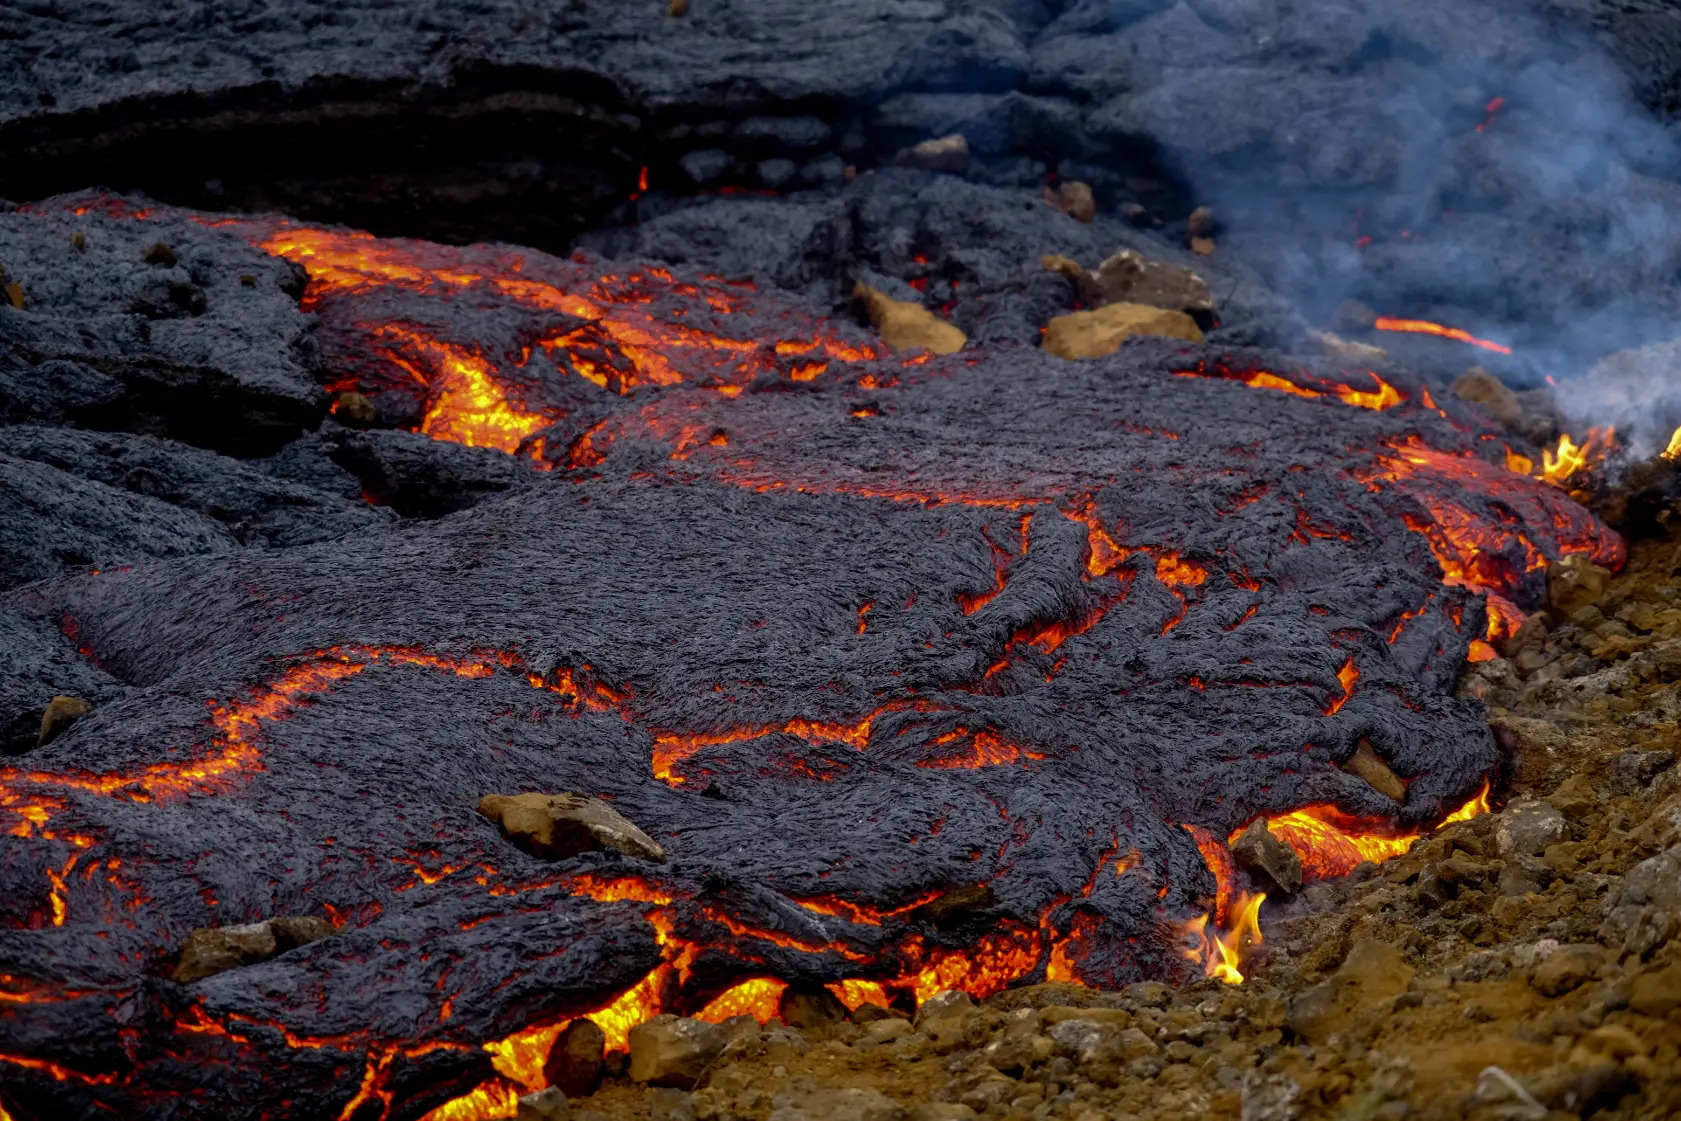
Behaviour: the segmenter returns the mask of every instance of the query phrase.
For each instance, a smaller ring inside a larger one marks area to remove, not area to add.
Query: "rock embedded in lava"
[[[543,1067],[543,1076],[547,1083],[569,1097],[583,1097],[595,1092],[603,1073],[606,1038],[601,1029],[590,1019],[580,1018],[569,1023],[556,1038]]]
[[[1342,765],[1342,769],[1360,777],[1380,793],[1398,803],[1404,802],[1406,797],[1406,785],[1376,752],[1368,740],[1361,740],[1355,752]]]
[[[256,963],[330,936],[335,932],[334,924],[316,916],[284,916],[259,923],[194,930],[188,938],[179,955],[171,977],[176,983],[191,984],[227,970]]]
[[[1053,318],[1045,329],[1043,348],[1047,352],[1070,360],[1100,358],[1112,354],[1128,339],[1137,336],[1155,336],[1177,338],[1200,343],[1204,335],[1193,319],[1185,313],[1136,304],[1109,304],[1094,311],[1075,312]]]
[[[35,745],[37,749],[50,742],[76,720],[92,711],[92,704],[77,697],[66,695],[57,695],[52,698],[43,712]]]
[[[1295,850],[1280,842],[1268,828],[1264,820],[1255,820],[1231,844],[1232,854],[1239,867],[1250,873],[1258,888],[1270,895],[1289,895],[1300,889],[1303,879],[1302,861]]]
[[[489,794],[479,801],[479,811],[499,825],[516,844],[540,858],[557,862],[583,853],[611,850],[642,860],[663,864],[666,858],[664,850],[644,832],[603,800],[573,793],[548,794],[528,793],[513,795]]]
[[[1211,324],[1215,303],[1207,282],[1192,269],[1148,258],[1133,249],[1124,249],[1105,258],[1095,270],[1086,270],[1068,257],[1054,254],[1041,259],[1041,267],[1075,279],[1081,301],[1094,309],[1113,304],[1135,304],[1182,312],[1204,324]]]
[[[894,300],[883,293],[860,282],[854,288],[854,298],[862,303],[871,321],[888,344],[898,350],[924,349],[937,354],[952,354],[962,349],[967,340],[963,332],[951,324],[940,319],[919,302]]]

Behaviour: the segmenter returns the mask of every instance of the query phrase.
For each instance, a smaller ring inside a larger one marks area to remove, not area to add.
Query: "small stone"
[[[1187,233],[1189,237],[1211,238],[1214,232],[1214,212],[1211,207],[1204,206],[1194,209],[1187,221]]]
[[[557,794],[526,793],[517,795],[488,794],[479,801],[480,812],[503,828],[504,832],[522,848],[543,859],[562,860],[583,852],[611,849],[639,859],[661,863],[665,861],[664,849],[603,800],[569,792]]]
[[[568,1121],[571,1116],[570,1104],[565,1093],[552,1086],[539,1092],[522,1096],[518,1100],[518,1111],[515,1116],[515,1121]]]
[[[1192,318],[1185,313],[1137,304],[1118,303],[1108,305],[1094,311],[1081,311],[1053,318],[1047,326],[1043,341],[1043,349],[1052,354],[1071,360],[1103,357],[1114,353],[1127,338],[1138,336],[1161,336],[1201,342],[1204,335]]]
[[[1389,352],[1383,348],[1351,340],[1332,332],[1310,331],[1307,335],[1319,346],[1322,353],[1329,357],[1342,358],[1365,363],[1374,363],[1386,361],[1389,357]]]
[[[925,922],[943,930],[952,929],[963,925],[977,913],[993,906],[994,898],[990,885],[984,883],[957,887],[926,903],[919,905],[905,914],[907,919],[917,922]]]
[[[970,151],[966,138],[959,133],[923,141],[911,148],[899,150],[895,158],[895,163],[901,166],[920,168],[925,170],[949,172],[961,175],[967,171],[970,160]]]
[[[1604,959],[1604,952],[1600,947],[1591,945],[1566,945],[1554,950],[1535,968],[1531,981],[1532,986],[1543,995],[1557,997],[1574,990],[1591,978]]]
[[[84,250],[86,247],[86,236],[84,231],[80,230],[75,230],[72,235],[71,240],[72,247],[78,250]]]
[[[1516,425],[1522,418],[1522,409],[1516,394],[1496,377],[1481,367],[1473,367],[1450,384],[1450,392],[1459,398],[1482,406],[1494,420],[1506,426]]]
[[[1233,855],[1238,865],[1250,873],[1258,888],[1270,894],[1292,894],[1301,888],[1303,876],[1301,860],[1295,850],[1279,841],[1269,830],[1264,819],[1258,819],[1249,825],[1231,845]]]
[[[333,935],[337,932],[336,927],[328,920],[314,916],[284,916],[269,921],[268,926],[275,939],[277,953],[284,953]]]
[[[1585,1116],[1601,1107],[1613,1104],[1631,1080],[1631,1073],[1615,1062],[1600,1061],[1587,1063],[1566,1062],[1521,1079],[1529,1093],[1544,1106]]]
[[[862,1025],[884,1020],[892,1019],[907,1020],[905,1014],[897,1009],[878,1004],[866,1002],[851,1010],[850,1019],[855,1023]]]
[[[266,960],[277,953],[276,939],[267,922],[248,925],[199,929],[192,932],[181,951],[172,979],[178,983],[189,984],[228,970]]]
[[[886,342],[897,350],[926,349],[937,354],[951,354],[960,351],[967,342],[966,334],[950,323],[941,319],[919,302],[895,300],[880,291],[859,282],[854,287],[854,297],[863,304],[872,323]]]
[[[24,308],[26,300],[24,291],[20,283],[14,281],[4,284],[3,291],[12,308],[20,310]]]
[[[1571,555],[1551,564],[1547,571],[1547,604],[1567,617],[1581,608],[1600,601],[1608,589],[1612,574],[1610,570],[1593,564],[1581,556]]]
[[[847,1009],[827,988],[819,986],[812,987],[789,985],[782,993],[779,1005],[779,1018],[788,1025],[819,1038],[835,1026],[847,1020]]]
[[[1655,750],[1629,750],[1615,756],[1610,761],[1607,770],[1607,780],[1613,795],[1627,795],[1636,793],[1650,785],[1657,776],[1675,763],[1675,752],[1665,749]]]
[[[166,268],[174,268],[178,262],[177,256],[171,248],[162,241],[158,241],[148,248],[141,259],[146,263]]]
[[[257,277],[253,274],[240,274],[239,281],[242,286],[249,287],[254,287],[257,282]]]
[[[1646,972],[1636,978],[1630,991],[1629,1008],[1640,1014],[1660,1018],[1665,1017],[1681,1006],[1681,963],[1676,963],[1661,971]]]
[[[1498,815],[1495,832],[1496,846],[1502,857],[1516,854],[1535,855],[1545,850],[1548,846],[1568,839],[1569,831],[1565,817],[1554,807],[1544,802],[1517,802],[1510,805]]]
[[[1216,248],[1216,244],[1211,238],[1191,237],[1188,241],[1188,246],[1192,252],[1200,256],[1212,255]]]
[[[1516,898],[1543,891],[1553,878],[1552,870],[1542,862],[1526,855],[1519,854],[1506,859],[1499,874],[1498,889],[1501,896]]]
[[[685,16],[689,10],[689,0],[669,0],[667,11],[668,17],[676,18]]]
[[[881,1019],[865,1024],[862,1029],[862,1038],[878,1043],[886,1043],[912,1034],[913,1029],[907,1020],[899,1019]]]
[[[347,391],[338,395],[331,411],[334,417],[342,423],[356,427],[366,428],[374,425],[378,419],[377,409],[369,398],[359,392]]]
[[[952,1018],[965,1017],[975,1010],[974,1003],[967,993],[959,990],[945,990],[930,997],[919,1006],[916,1021],[917,1027],[940,1020]]]
[[[631,1029],[629,1033],[629,1076],[633,1081],[690,1090],[725,1047],[726,1039],[719,1027],[699,1020],[661,1014]]]
[[[971,1121],[978,1116],[974,1109],[961,1103],[943,1102],[923,1102],[913,1107],[909,1112],[907,1121]]]
[[[1041,260],[1042,266],[1069,274],[1079,285],[1081,299],[1094,309],[1114,304],[1137,304],[1195,315],[1211,316],[1216,306],[1212,293],[1204,279],[1192,269],[1147,258],[1133,250],[1122,250],[1108,257],[1095,270],[1067,269],[1074,264],[1069,258],[1054,255]]]
[[[769,1121],[905,1121],[906,1109],[877,1091],[858,1088],[819,1089],[801,1093],[778,1094],[774,1101]]]
[[[1373,789],[1399,803],[1405,801],[1407,788],[1405,784],[1376,752],[1367,739],[1361,739],[1355,752],[1340,768],[1366,781]]]
[[[1091,188],[1088,184],[1078,181],[1062,181],[1054,192],[1047,185],[1042,196],[1045,202],[1082,223],[1089,224],[1095,220],[1096,212],[1095,199]]]
[[[556,1039],[544,1067],[543,1076],[549,1083],[569,1097],[580,1098],[590,1096],[599,1084],[603,1071],[606,1039],[602,1030],[589,1019],[579,1018],[569,1023]]]
[[[43,712],[40,730],[36,742],[37,748],[45,745],[58,736],[76,720],[92,711],[92,704],[74,696],[59,695],[53,697]]]
[[[1121,214],[1126,221],[1137,227],[1158,227],[1162,224],[1161,220],[1150,213],[1148,209],[1141,204],[1134,202],[1125,204],[1121,209]]]
[[[694,1096],[687,1092],[671,1088],[652,1088],[648,1091],[646,1099],[649,1107],[649,1121],[697,1121],[697,1111]]]

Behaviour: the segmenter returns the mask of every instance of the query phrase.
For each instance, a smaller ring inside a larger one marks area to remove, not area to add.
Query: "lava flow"
[[[552,469],[463,514],[368,531],[318,546],[154,563],[38,584],[25,607],[66,636],[62,656],[110,669],[110,700],[0,779],[0,953],[26,964],[0,994],[0,1095],[14,1116],[143,1115],[166,1098],[179,1117],[506,1118],[534,1087],[562,1024],[589,1016],[616,1046],[647,1015],[768,1016],[787,982],[828,982],[849,1006],[1055,980],[1115,988],[1140,979],[1241,978],[1260,940],[1261,897],[1239,883],[1226,838],[1261,819],[1320,876],[1401,851],[1483,786],[1500,759],[1480,705],[1452,690],[1466,655],[1539,606],[1547,564],[1577,554],[1615,568],[1623,544],[1561,488],[1480,458],[1502,435],[1410,374],[1294,367],[1281,355],[1224,352],[1142,341],[1090,363],[1012,347],[904,355],[788,296],[661,265],[380,239],[286,222],[117,208],[115,220],[167,223],[300,262],[341,410],[366,405],[379,423]],[[660,844],[668,864],[607,850],[540,860],[477,810],[485,794],[563,791],[600,797]],[[329,917],[332,935],[189,983],[166,980],[191,932],[284,916]],[[1365,737],[1407,778],[1399,806],[1336,766]],[[180,1087],[213,1066],[218,1093],[199,1099]],[[455,449],[404,436],[413,455]]]
[[[1375,329],[1382,331],[1408,333],[1426,334],[1464,343],[1503,355],[1511,355],[1511,348],[1489,340],[1479,338],[1462,329],[1449,327],[1429,321],[1383,317],[1378,317],[1374,324]]]

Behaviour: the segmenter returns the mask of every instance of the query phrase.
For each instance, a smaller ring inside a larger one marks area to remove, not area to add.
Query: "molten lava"
[[[1374,324],[1375,328],[1382,331],[1427,334],[1469,344],[1499,354],[1508,355],[1512,353],[1511,348],[1494,342],[1476,337],[1462,329],[1449,327],[1428,321],[1379,317]]]

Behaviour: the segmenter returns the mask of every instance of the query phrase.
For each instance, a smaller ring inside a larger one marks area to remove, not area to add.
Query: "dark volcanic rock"
[[[143,223],[67,206],[50,214],[24,210],[0,214],[0,261],[28,294],[23,309],[0,305],[0,421],[57,423],[154,434],[239,454],[262,454],[317,423],[327,404],[316,382],[320,359],[297,303],[305,279],[293,265],[260,252],[238,237],[176,216]],[[147,260],[148,248],[162,241],[173,247],[174,266]],[[71,244],[75,232],[84,233],[84,248]]]
[[[37,616],[26,616],[9,607],[0,607],[0,648],[6,652],[0,663],[0,754],[16,755],[35,747],[41,731],[45,710],[56,695],[71,695],[96,704],[120,693],[121,685],[77,652],[74,641],[49,621]]]
[[[0,456],[47,465],[62,472],[127,494],[144,496],[221,522],[241,543],[281,547],[334,538],[390,519],[391,514],[363,503],[275,477],[254,465],[211,452],[152,437],[28,426],[0,427]]]

